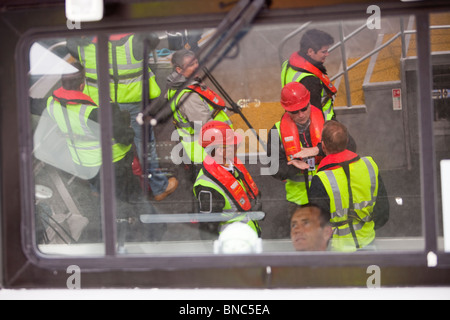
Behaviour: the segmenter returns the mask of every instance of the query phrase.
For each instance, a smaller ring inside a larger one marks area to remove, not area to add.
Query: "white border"
[[[441,166],[441,184],[442,204],[443,218],[444,240],[444,244],[445,252],[450,253],[450,160],[441,160],[440,164]]]

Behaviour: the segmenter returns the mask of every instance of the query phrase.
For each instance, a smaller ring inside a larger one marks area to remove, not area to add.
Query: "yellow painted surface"
[[[364,97],[363,88],[362,88],[364,80],[369,63],[369,59],[367,59],[352,69],[348,73],[351,92],[351,99],[352,105],[364,105]],[[346,91],[344,76],[343,75],[337,92],[334,104],[336,107],[347,106]],[[360,58],[355,58],[347,60],[347,65],[350,66]]]
[[[260,135],[261,139],[267,142],[267,135],[269,131],[274,125],[275,123],[279,121],[284,113],[284,109],[279,102],[262,102],[258,108],[254,103],[251,103],[246,107],[242,109],[242,112],[249,122]],[[255,135],[250,132],[247,125],[239,114],[232,114],[230,117],[233,123],[235,130],[239,130],[240,133],[244,132],[246,137],[245,143],[240,146],[238,153],[250,153],[263,152],[264,150],[260,145],[259,148]]]

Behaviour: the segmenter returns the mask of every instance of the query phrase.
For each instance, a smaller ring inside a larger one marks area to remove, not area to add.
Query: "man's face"
[[[296,124],[301,125],[305,125],[309,119],[310,117],[311,111],[311,107],[309,103],[305,108],[298,110],[300,111],[293,112],[289,112],[289,114],[291,118]]]
[[[319,209],[312,207],[307,207],[296,210],[291,220],[291,240],[296,251],[327,251],[328,242],[332,234],[332,230],[331,226],[321,227],[319,216],[320,214]]]
[[[311,48],[308,50],[308,54],[310,58],[317,62],[324,63],[329,54],[329,50],[330,46],[323,46],[321,49],[316,52]]]
[[[218,164],[221,164],[223,165],[230,161],[233,161],[237,154],[238,145],[227,145],[222,147],[217,148],[216,152],[218,156],[219,159],[215,159],[217,160],[215,161],[222,162]]]
[[[188,56],[184,58],[183,68],[178,68],[177,72],[181,74],[186,78],[187,78],[191,77],[194,72],[196,72],[199,65],[198,60],[194,57],[192,57]]]

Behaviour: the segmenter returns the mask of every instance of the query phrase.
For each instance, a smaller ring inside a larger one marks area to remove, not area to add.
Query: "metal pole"
[[[104,221],[103,226],[103,233],[105,244],[105,256],[116,256],[116,250],[117,235],[116,222],[115,177],[112,159],[112,146],[111,142],[113,137],[113,133],[112,110],[109,97],[109,78],[108,37],[102,34],[98,36],[98,47],[97,54],[99,87],[100,109],[99,107],[100,116],[102,151],[101,184],[102,216]]]
[[[340,40],[342,44],[341,47],[342,62],[343,66],[345,83],[346,89],[347,107],[351,107],[352,106],[351,97],[351,90],[349,82],[347,66],[347,60],[346,62],[347,57],[346,53],[344,36],[343,25],[343,21],[341,21],[340,24],[339,30],[340,36]]]
[[[404,23],[404,19],[402,16],[400,19],[400,28],[401,36],[402,54],[402,59],[406,58],[407,53],[406,50],[406,45],[405,32]]]
[[[431,49],[430,42],[429,19],[428,13],[421,13],[416,15],[417,33],[418,78],[419,106],[419,130],[421,178],[422,212],[423,216],[423,227],[425,238],[425,248],[426,252],[437,252],[437,196],[435,147],[434,143],[433,122],[432,83],[432,70],[430,50]]]
[[[142,127],[141,135],[142,141],[142,153],[140,156],[138,153],[138,159],[140,159],[141,165],[141,178],[143,182],[145,193],[149,192],[148,165],[148,146],[150,130],[150,124],[145,121]],[[148,61],[150,42],[148,39],[145,39],[144,43],[143,58],[143,76],[142,99],[141,112],[144,112],[145,108],[149,107],[150,93],[149,86],[150,78],[149,71],[149,61]]]
[[[237,105],[223,88],[220,84],[209,71],[205,66],[203,69],[205,73],[206,76],[210,79],[213,84],[219,91],[224,97],[227,101],[232,107],[234,112],[240,115],[243,120],[256,136],[258,141],[267,153],[267,147],[265,143],[260,137],[254,128],[242,112],[241,108]]]

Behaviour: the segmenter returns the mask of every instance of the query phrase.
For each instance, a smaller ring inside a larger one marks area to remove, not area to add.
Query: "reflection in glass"
[[[97,106],[91,98],[83,93],[85,82],[85,74],[80,65],[73,62],[66,48],[66,42],[58,38],[34,43],[30,53],[30,78],[32,85],[30,90],[31,106],[31,114],[33,126],[33,159],[36,189],[36,239],[43,251],[49,253],[60,250],[61,246],[51,246],[64,244],[63,249],[65,254],[75,254],[82,243],[101,243],[102,239],[99,189],[95,187],[95,180],[99,175],[101,162],[100,126],[98,120]],[[87,254],[102,254],[103,247],[90,245]]]
[[[332,84],[338,90],[332,101],[337,120],[346,126],[356,145],[356,153],[362,157],[369,156],[374,159],[385,184],[389,206],[389,220],[375,231],[375,241],[365,250],[422,250],[423,246],[418,137],[417,73],[415,35],[407,31],[402,38],[401,29],[415,29],[414,17],[383,17],[380,29],[367,29],[364,20],[330,21],[326,23],[312,23],[301,29],[299,24],[260,25],[253,27],[241,41],[234,55],[222,60],[211,72],[222,88],[233,99],[251,99],[259,103],[245,103],[242,113],[252,126],[252,131],[241,115],[233,111],[222,91],[199,69],[200,83],[217,93],[228,107],[223,110],[235,130],[245,138],[236,153],[246,167],[261,193],[261,243],[251,252],[296,252],[291,237],[291,199],[287,197],[286,180],[293,179],[289,171],[293,171],[299,180],[305,177],[288,164],[282,173],[280,149],[268,155],[253,137],[255,130],[267,144],[270,131],[285,113],[280,101],[282,63],[298,51],[301,37],[309,29],[317,28],[329,33],[335,42],[329,47],[324,65]],[[113,159],[115,174],[118,250],[120,254],[176,255],[224,253],[224,247],[218,244],[219,233],[200,218],[215,219],[223,216],[221,210],[210,210],[205,214],[193,189],[200,168],[182,155],[189,136],[180,141],[180,127],[175,128],[172,105],[166,95],[167,81],[177,68],[171,64],[172,54],[183,48],[199,53],[215,29],[200,30],[168,30],[145,34],[124,33],[111,35],[109,41],[109,62],[110,96],[113,120]],[[86,79],[82,92],[95,103],[86,107],[90,114],[100,114],[95,37],[38,40],[31,54],[30,86],[34,139],[37,239],[43,252],[70,254],[103,254],[100,185],[98,175],[100,165],[83,166],[75,154],[70,132],[64,128],[65,115],[53,116],[48,107],[53,95],[61,86],[61,75],[69,73],[74,61],[84,66]],[[81,216],[87,219],[80,219],[70,238],[60,229],[51,231],[65,239],[52,242],[47,232],[53,219],[63,226]],[[83,124],[89,131],[81,143],[87,147],[92,142],[99,143],[99,121],[90,119],[86,112]],[[158,114],[157,126],[140,126],[135,117],[148,105]],[[51,58],[50,68],[34,55],[35,49]],[[270,176],[263,169],[276,163],[278,177]],[[345,48],[339,45],[339,40],[356,31],[355,35],[345,42]],[[275,129],[272,140],[278,148],[279,135]],[[72,135],[80,137],[79,128],[72,126]],[[243,242],[226,248],[234,252]],[[199,101],[206,102],[194,92],[189,93]],[[55,249],[54,243],[63,243],[64,249]],[[149,62],[148,71],[143,69],[145,58]],[[284,38],[298,28],[298,33],[288,38]],[[448,145],[442,144],[444,153],[448,154]],[[148,87],[142,85],[148,73]],[[438,123],[444,123],[441,110]],[[189,112],[180,107],[187,119]]]
[[[448,242],[448,235],[444,232],[446,222],[444,208],[444,202],[448,198],[447,194],[443,188],[445,183],[445,176],[440,176],[443,172],[445,164],[450,158],[450,147],[448,140],[450,129],[450,53],[449,55],[450,47],[449,43],[450,37],[450,28],[449,24],[450,12],[442,12],[442,13],[430,15],[430,24],[433,28],[430,32],[432,56],[432,80],[433,82],[432,93],[434,112],[434,138],[436,154],[436,165],[437,171],[440,182],[438,186],[440,191],[439,196],[438,207],[440,211],[439,220],[439,249],[448,251],[447,247],[444,248],[444,241]],[[445,235],[445,239],[440,238]]]

